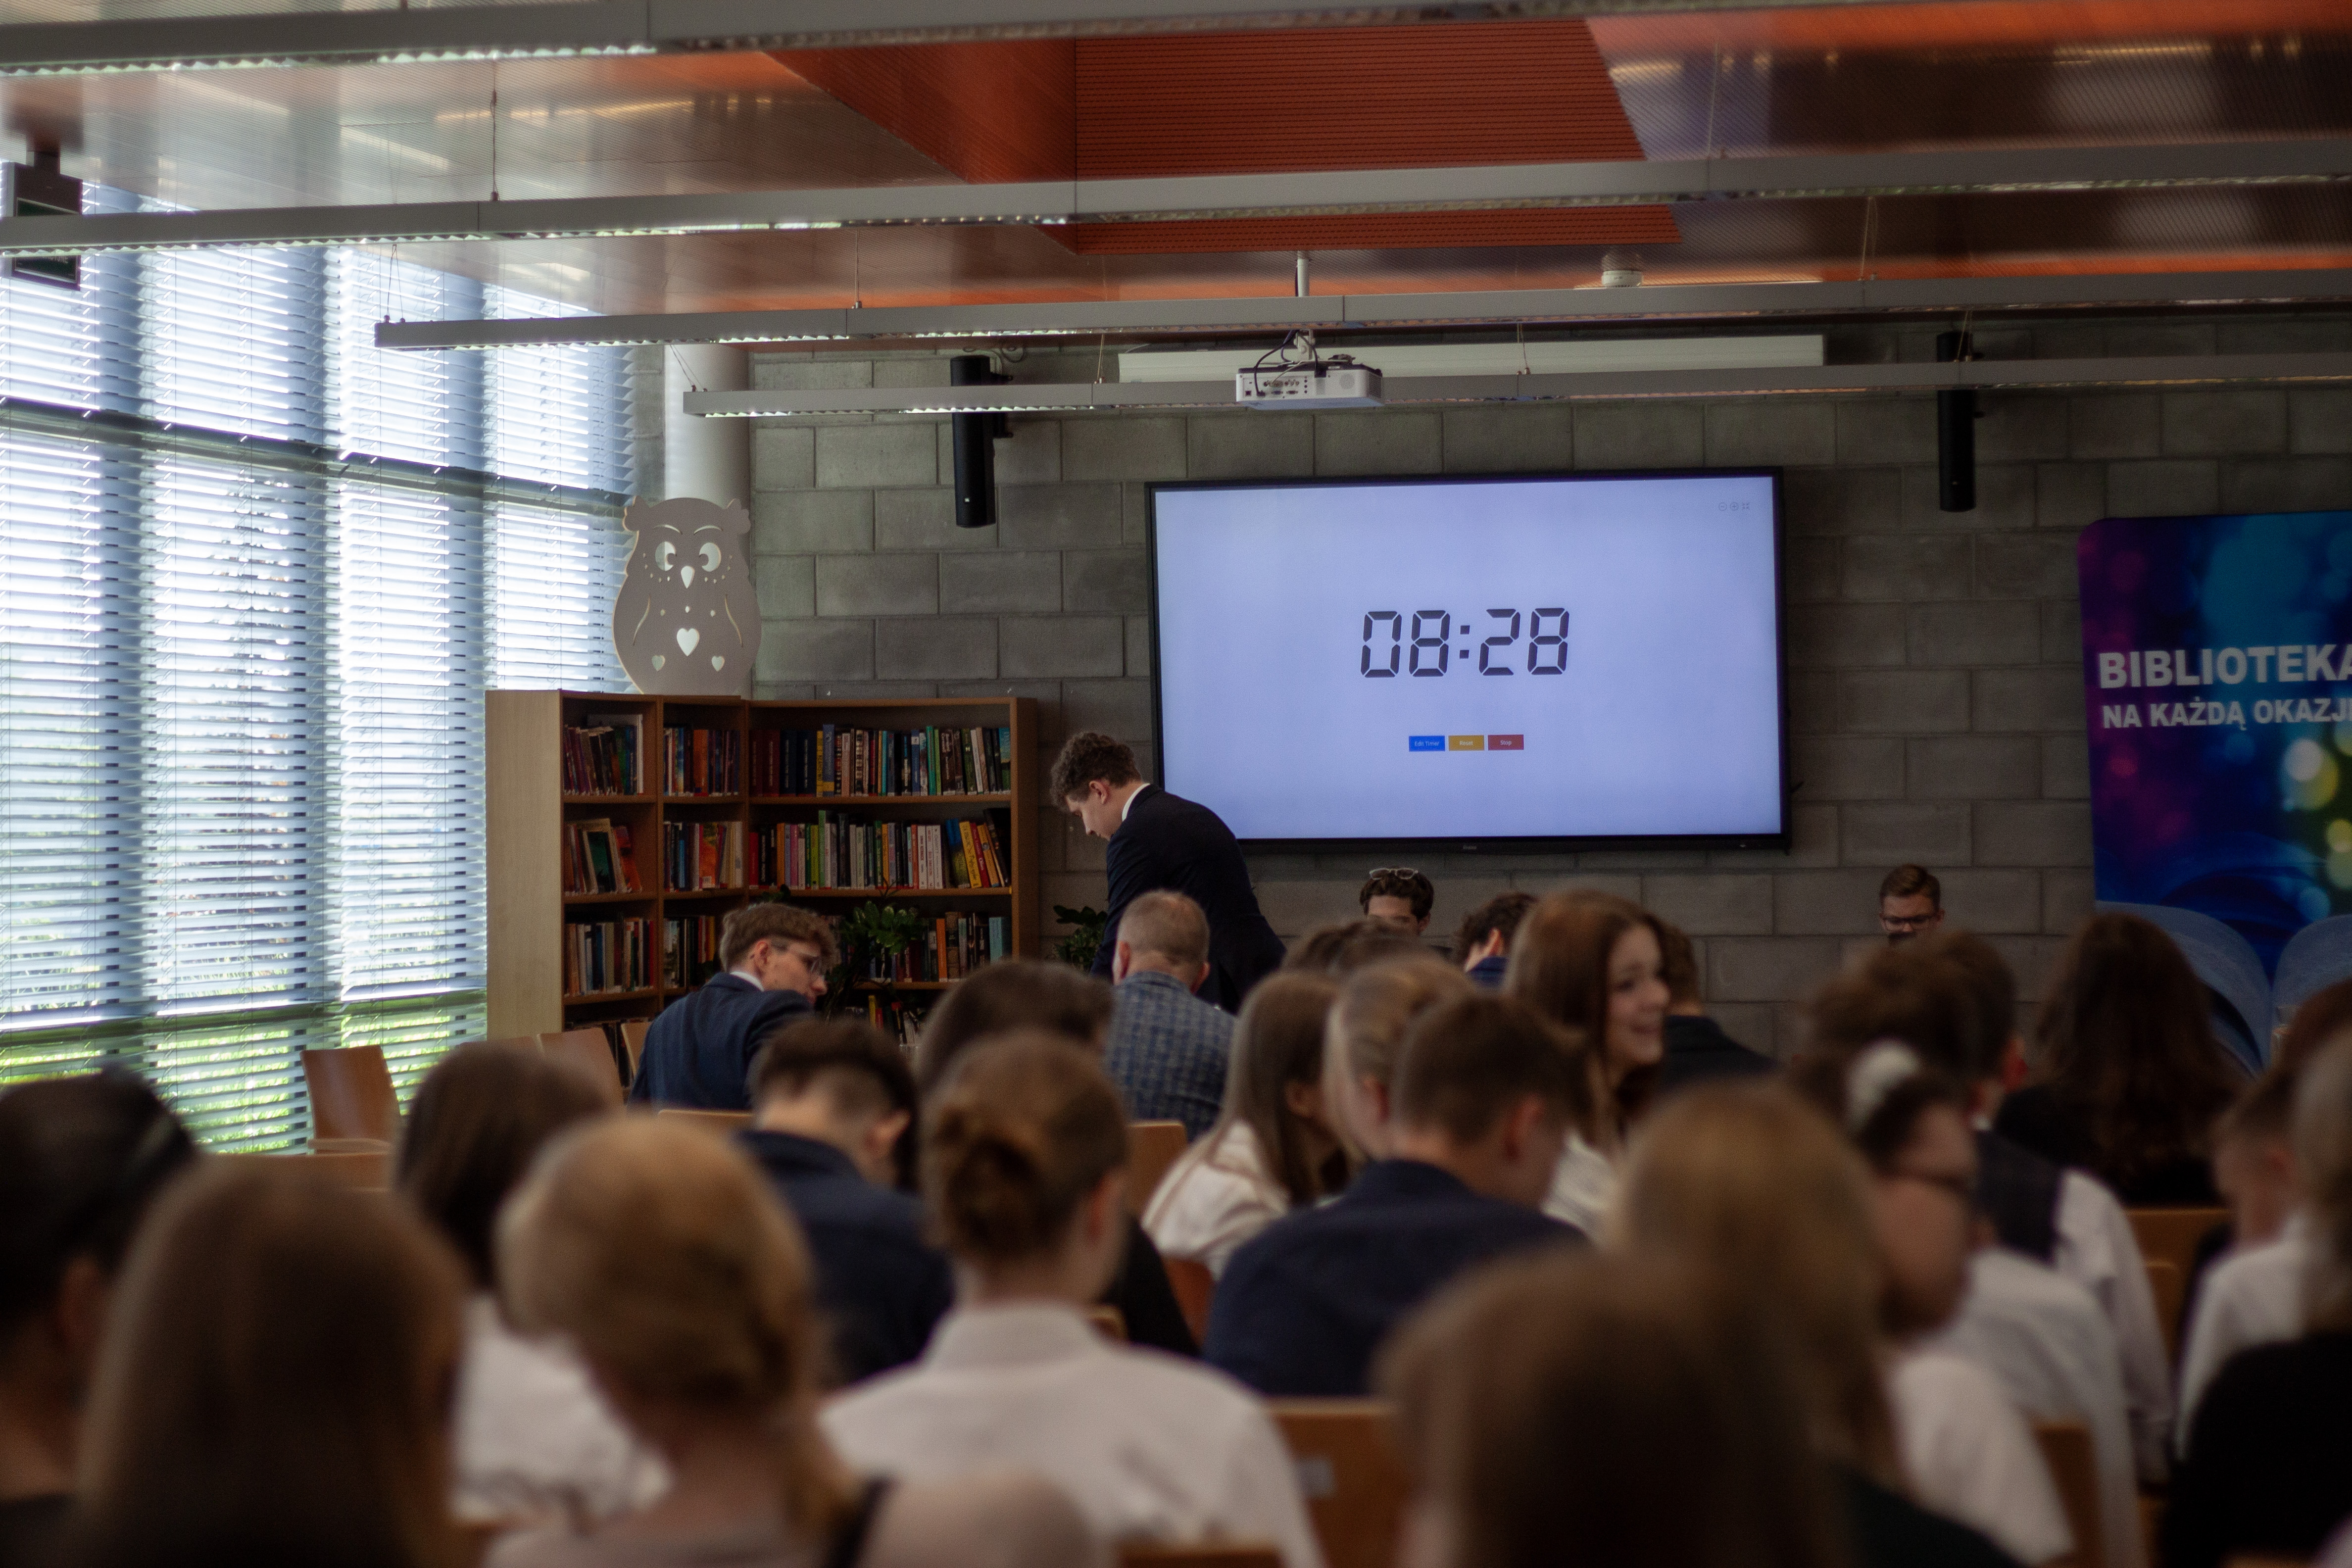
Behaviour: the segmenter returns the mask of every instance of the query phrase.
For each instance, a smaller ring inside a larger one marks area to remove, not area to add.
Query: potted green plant
[[[1056,904],[1053,909],[1056,919],[1073,929],[1055,942],[1055,956],[1083,971],[1090,970],[1103,941],[1108,919],[1107,912],[1089,906],[1074,908]]]

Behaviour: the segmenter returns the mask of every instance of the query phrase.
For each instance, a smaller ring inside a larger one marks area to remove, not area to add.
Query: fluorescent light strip
[[[1574,374],[1384,377],[1383,398],[1388,405],[1459,402],[1793,395],[2106,385],[2198,385],[2221,383],[2352,382],[2352,353],[2332,353],[2032,360],[1722,370],[1600,372]],[[685,413],[702,417],[780,417],[859,413],[1026,413],[1172,407],[1234,408],[1231,380],[1183,383],[1016,384],[994,387],[864,388],[819,391],[688,392],[682,400]]]

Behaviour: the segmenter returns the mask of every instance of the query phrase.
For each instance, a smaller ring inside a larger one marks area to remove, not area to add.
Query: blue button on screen
[[[1415,735],[1409,737],[1411,752],[1444,752],[1446,748],[1446,737],[1441,735]]]

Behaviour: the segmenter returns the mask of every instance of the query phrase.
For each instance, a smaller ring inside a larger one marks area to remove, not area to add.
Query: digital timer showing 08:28
[[[1450,612],[1428,610],[1412,612],[1409,642],[1404,612],[1381,610],[1364,614],[1360,672],[1366,678],[1438,677],[1447,674],[1451,658],[1460,658],[1466,671],[1474,634],[1471,616],[1459,616],[1461,648],[1454,650],[1456,617]],[[1525,673],[1539,676],[1564,674],[1568,658],[1569,610],[1559,606],[1525,611]],[[1487,636],[1476,639],[1478,673],[1485,676],[1514,675],[1523,625],[1523,611],[1493,607],[1484,613],[1494,623]]]

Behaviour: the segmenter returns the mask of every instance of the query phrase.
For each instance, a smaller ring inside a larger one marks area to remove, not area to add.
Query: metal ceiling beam
[[[2352,381],[2352,353],[2316,353],[1996,361],[1752,369],[1393,378],[1384,384],[1384,402],[1391,405],[1446,402],[1796,395],[1942,390]],[[803,391],[688,392],[682,402],[686,414],[705,417],[760,417],[857,413],[1031,412],[1096,409],[1234,406],[1234,387],[1230,382],[1035,384],[982,387]]]
[[[439,6],[365,11],[299,11],[0,26],[0,76],[336,64],[399,64],[428,61],[870,46],[879,44],[1746,10],[1758,8],[1757,0],[1472,0],[1468,3],[1316,4],[1311,0],[566,0],[551,4]],[[1774,8],[1822,8],[1887,0],[1773,0]]]
[[[859,226],[1148,222],[1290,216],[1600,206],[1637,204],[2336,182],[2352,178],[2352,139],[2310,139],[2258,142],[2020,149],[1666,161],[1621,161],[983,184],[950,184],[24,217],[0,220],[0,256],[98,253],[241,245],[294,245],[650,236]]]
[[[379,323],[376,346],[402,350],[488,349],[545,345],[863,341],[919,338],[982,339],[1202,331],[1280,331],[1294,329],[1472,327],[1536,322],[1582,323],[2100,307],[2271,304],[2352,299],[2352,269],[2312,269],[1904,279],[1856,282],[1643,286],[1633,289],[1477,290],[1434,294],[1381,294],[754,311]]]

